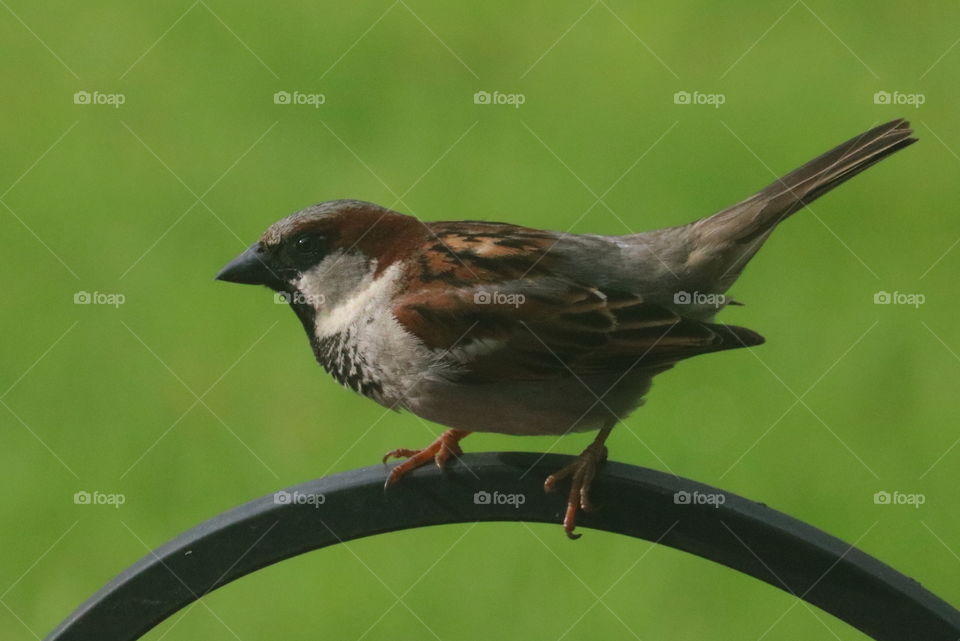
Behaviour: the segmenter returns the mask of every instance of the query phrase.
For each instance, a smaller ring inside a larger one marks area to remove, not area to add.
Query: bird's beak
[[[264,255],[258,251],[258,242],[246,250],[223,267],[214,279],[218,280],[242,284],[265,285],[277,279],[264,261]]]

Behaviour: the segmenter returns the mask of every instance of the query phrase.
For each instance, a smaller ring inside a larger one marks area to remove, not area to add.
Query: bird
[[[333,200],[309,206],[270,225],[257,241],[221,269],[216,280],[266,286],[291,307],[306,331],[315,359],[337,382],[386,407],[410,412],[447,429],[423,449],[395,449],[382,457],[406,459],[390,470],[384,486],[391,487],[410,471],[432,461],[441,468],[464,453],[459,442],[475,431],[518,435],[565,435],[575,432],[597,432],[592,442],[567,464],[543,481],[548,493],[569,480],[563,528],[574,539],[577,513],[593,509],[590,486],[609,454],[605,443],[612,430],[643,403],[654,377],[686,359],[703,354],[761,345],[765,338],[750,329],[715,322],[714,317],[734,301],[725,294],[776,227],[794,213],[872,165],[917,141],[906,119],[897,119],[866,131],[792,171],[737,204],[688,224],[626,235],[573,234],[482,220],[427,221],[361,200]]]

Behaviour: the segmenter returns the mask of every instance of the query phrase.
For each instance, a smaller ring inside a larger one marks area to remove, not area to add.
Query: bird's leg
[[[389,487],[397,482],[408,472],[427,463],[432,459],[441,471],[451,456],[458,457],[464,453],[458,443],[472,432],[463,430],[448,429],[439,436],[428,447],[418,450],[400,448],[386,453],[383,458],[384,464],[389,458],[400,457],[408,457],[405,461],[393,468],[390,472],[385,483],[385,487]]]
[[[557,483],[571,476],[571,487],[569,492],[567,506],[563,524],[565,532],[570,539],[577,539],[582,535],[574,534],[576,523],[576,515],[579,510],[589,511],[593,509],[589,496],[589,490],[598,468],[607,458],[607,448],[604,443],[613,428],[608,427],[602,429],[594,440],[575,460],[547,478],[544,484],[545,492],[553,492]]]

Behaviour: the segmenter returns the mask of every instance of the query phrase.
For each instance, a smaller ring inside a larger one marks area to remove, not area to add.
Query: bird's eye
[[[318,253],[321,245],[320,240],[317,236],[309,235],[298,237],[294,244],[295,249],[298,255],[303,256],[311,256]]]

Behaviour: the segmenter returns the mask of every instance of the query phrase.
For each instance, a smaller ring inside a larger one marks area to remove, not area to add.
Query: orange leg
[[[604,444],[612,428],[603,428],[595,439],[575,460],[547,478],[544,484],[545,492],[552,492],[556,487],[557,483],[571,476],[571,486],[568,496],[567,508],[563,522],[564,529],[569,539],[578,539],[581,535],[573,533],[576,526],[576,515],[579,510],[589,511],[593,509],[589,496],[589,490],[598,468],[607,458],[607,448]]]
[[[438,467],[442,470],[450,458],[462,456],[463,452],[458,443],[472,432],[461,430],[447,429],[428,446],[420,450],[406,449],[402,448],[391,451],[384,455],[383,462],[395,457],[408,457],[405,461],[393,468],[386,479],[385,489],[396,483],[408,472],[427,463],[433,459]]]

